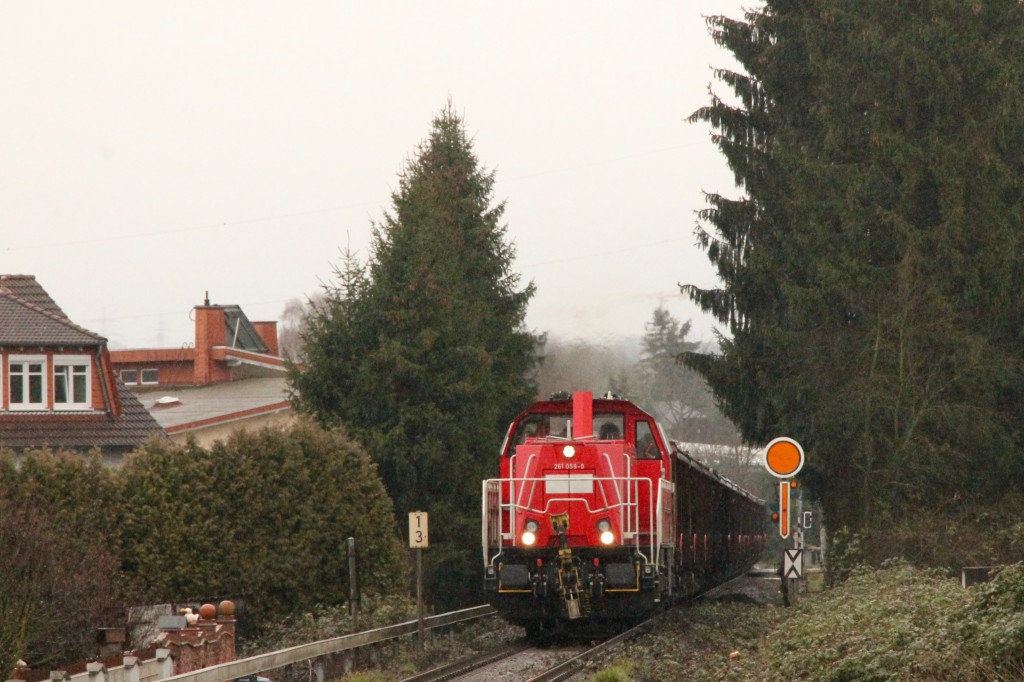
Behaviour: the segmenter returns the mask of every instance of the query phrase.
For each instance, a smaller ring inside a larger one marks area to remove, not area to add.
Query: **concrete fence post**
[[[92,662],[87,664],[86,671],[88,675],[88,682],[106,682],[106,665],[101,662]]]
[[[160,680],[173,676],[173,661],[170,649],[164,648],[156,649],[155,657],[158,662],[159,668],[157,679]]]
[[[123,678],[124,682],[140,682],[140,672],[139,660],[137,656],[124,656],[123,661],[124,676]]]

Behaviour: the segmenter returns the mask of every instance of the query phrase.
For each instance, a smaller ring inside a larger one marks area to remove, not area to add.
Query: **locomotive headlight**
[[[528,519],[524,525],[524,531],[521,537],[522,543],[527,546],[531,546],[535,544],[536,540],[536,534],[539,529],[539,523],[532,519]]]
[[[615,538],[614,534],[611,529],[611,524],[609,519],[602,519],[597,522],[597,528],[600,534],[599,537],[601,542],[606,545],[610,545],[614,542]]]
[[[563,450],[563,454],[566,458],[570,458],[574,457],[575,453],[575,449],[573,445],[566,445]]]

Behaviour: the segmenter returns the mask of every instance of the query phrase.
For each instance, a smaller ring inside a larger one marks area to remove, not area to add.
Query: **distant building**
[[[19,453],[29,449],[46,447],[86,452],[98,448],[108,464],[119,464],[124,455],[154,436],[165,437],[162,428],[118,378],[113,368],[106,339],[72,322],[31,275],[0,275],[0,446]]]
[[[134,391],[148,411],[174,441],[183,441],[190,436],[203,446],[227,437],[233,430],[285,423],[293,419],[288,393],[285,360],[279,356],[276,322],[251,322],[238,305],[211,305],[208,300],[194,308],[195,344],[169,349],[135,349],[110,351],[113,364],[121,380]]]

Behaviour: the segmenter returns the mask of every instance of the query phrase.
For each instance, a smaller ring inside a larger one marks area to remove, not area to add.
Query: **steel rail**
[[[469,657],[402,679],[401,682],[445,682],[509,657],[528,649],[530,645],[524,642],[517,642]]]
[[[527,682],[558,682],[568,679],[580,671],[584,665],[601,653],[619,644],[629,640],[639,635],[658,619],[657,616],[599,643],[591,648],[556,665],[548,670],[528,679]]]

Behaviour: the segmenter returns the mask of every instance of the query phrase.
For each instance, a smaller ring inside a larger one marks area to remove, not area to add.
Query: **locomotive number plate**
[[[546,494],[593,494],[593,477],[589,474],[584,475],[568,476],[545,476],[545,488]]]

